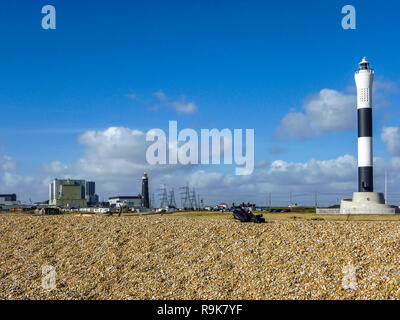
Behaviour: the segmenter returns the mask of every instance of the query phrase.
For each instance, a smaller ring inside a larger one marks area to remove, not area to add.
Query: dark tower
[[[150,208],[149,199],[148,179],[147,173],[145,171],[144,174],[142,178],[142,206],[145,208]]]

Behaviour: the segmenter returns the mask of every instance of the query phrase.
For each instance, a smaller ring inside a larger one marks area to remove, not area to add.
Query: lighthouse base
[[[371,192],[354,192],[353,195],[353,199],[345,199],[341,201],[340,214],[394,214],[399,213],[398,207],[394,206],[386,205],[385,202],[383,193]]]
[[[385,204],[384,197],[383,193],[369,192],[355,192],[352,199],[345,199],[341,201],[340,209],[333,209],[317,208],[316,211],[317,214],[343,214],[347,215],[352,214],[374,214],[378,215],[387,214],[396,214],[400,213],[399,207],[388,205]]]

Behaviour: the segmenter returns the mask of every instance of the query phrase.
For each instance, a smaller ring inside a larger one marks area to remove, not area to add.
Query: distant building
[[[49,205],[60,207],[69,208],[81,208],[87,206],[86,194],[85,190],[86,188],[86,184],[85,180],[78,180],[66,179],[68,180],[55,179],[49,186]]]
[[[21,211],[29,209],[32,206],[21,203],[21,201],[17,201],[17,197],[16,194],[0,194],[0,209],[3,210],[10,210]]]
[[[95,195],[95,182],[93,181],[86,181],[85,188],[86,186],[85,192],[86,196],[90,196]]]
[[[228,207],[229,206],[225,203],[222,203],[218,204],[216,207],[215,205],[215,209],[227,209]]]
[[[129,207],[130,208],[140,208],[142,205],[142,198],[139,194],[138,196],[120,196],[110,197],[108,203],[109,201],[110,206],[114,206],[118,207],[122,205],[125,205]]]
[[[17,199],[16,194],[0,194],[0,208],[4,208],[12,206],[16,204],[17,204]]]
[[[95,192],[95,182],[93,181],[86,181],[85,192],[85,197],[89,206],[97,206],[99,203],[99,198],[97,194]]]

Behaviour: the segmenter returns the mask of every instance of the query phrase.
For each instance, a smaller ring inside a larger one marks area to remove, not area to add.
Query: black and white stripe
[[[374,71],[369,68],[369,63],[365,56],[359,64],[359,68],[355,74],[355,78],[357,89],[358,128],[358,162],[359,192],[373,192],[373,163],[372,134],[372,90],[374,75]]]
[[[359,108],[358,111],[358,165],[359,187],[359,192],[373,192],[373,162],[372,139],[372,108],[368,107],[364,108]]]

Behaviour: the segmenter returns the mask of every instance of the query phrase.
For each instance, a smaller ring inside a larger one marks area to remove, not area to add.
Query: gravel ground
[[[230,219],[207,218],[63,216],[51,217],[16,216],[0,216],[0,299],[396,299],[400,298],[400,222],[370,222],[282,221],[263,224],[241,224]],[[48,268],[53,266],[55,273],[55,288],[49,291],[49,282],[44,281],[53,273]]]

